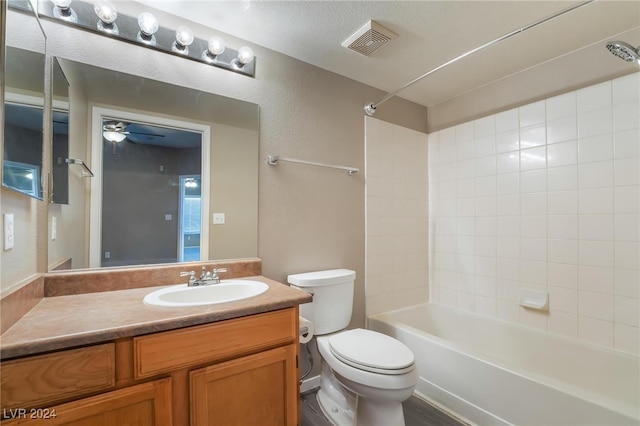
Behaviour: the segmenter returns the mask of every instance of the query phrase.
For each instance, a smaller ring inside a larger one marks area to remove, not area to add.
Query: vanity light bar
[[[205,40],[194,37],[190,29],[182,25],[176,31],[161,27],[158,21],[152,14],[145,12],[135,17],[118,13],[113,5],[107,2],[108,7],[97,8],[95,4],[85,1],[53,0],[38,0],[38,12],[39,16],[64,24],[112,38],[188,59],[251,77],[255,77],[255,58],[252,50],[246,46],[236,50],[226,47],[219,37],[213,37],[209,40]],[[54,1],[61,4],[63,8],[55,4]]]

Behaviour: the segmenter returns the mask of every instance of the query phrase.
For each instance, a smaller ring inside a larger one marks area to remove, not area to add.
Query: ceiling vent
[[[370,20],[355,33],[342,43],[342,46],[366,56],[370,56],[387,43],[399,35],[374,21]]]

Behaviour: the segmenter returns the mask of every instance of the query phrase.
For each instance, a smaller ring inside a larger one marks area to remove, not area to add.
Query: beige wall
[[[258,131],[213,123],[211,134],[211,181],[210,216],[214,213],[225,213],[225,225],[209,224],[209,259],[226,259],[247,257],[247,253],[258,253],[258,226],[255,213],[258,209],[257,189],[258,183],[258,173],[255,165],[258,161],[258,152],[255,148],[255,141],[259,139]],[[229,179],[233,179],[233,185],[229,185]]]

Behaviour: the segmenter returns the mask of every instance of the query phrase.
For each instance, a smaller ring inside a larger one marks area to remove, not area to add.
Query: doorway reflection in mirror
[[[202,133],[143,123],[112,119],[104,117],[103,122],[103,163],[101,252],[102,256],[101,266],[119,266],[135,264],[150,264],[200,260],[201,201]],[[113,132],[122,136],[115,139]]]

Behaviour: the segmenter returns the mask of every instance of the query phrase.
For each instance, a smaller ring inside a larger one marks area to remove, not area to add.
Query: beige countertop
[[[187,307],[160,307],[143,304],[143,297],[152,291],[166,286],[140,288],[50,297],[45,297],[4,333],[0,337],[0,358],[5,359],[96,343],[111,340],[207,323],[291,307],[311,301],[311,295],[262,276],[242,277],[260,281],[269,285],[269,289],[263,294],[239,301],[201,306]]]

